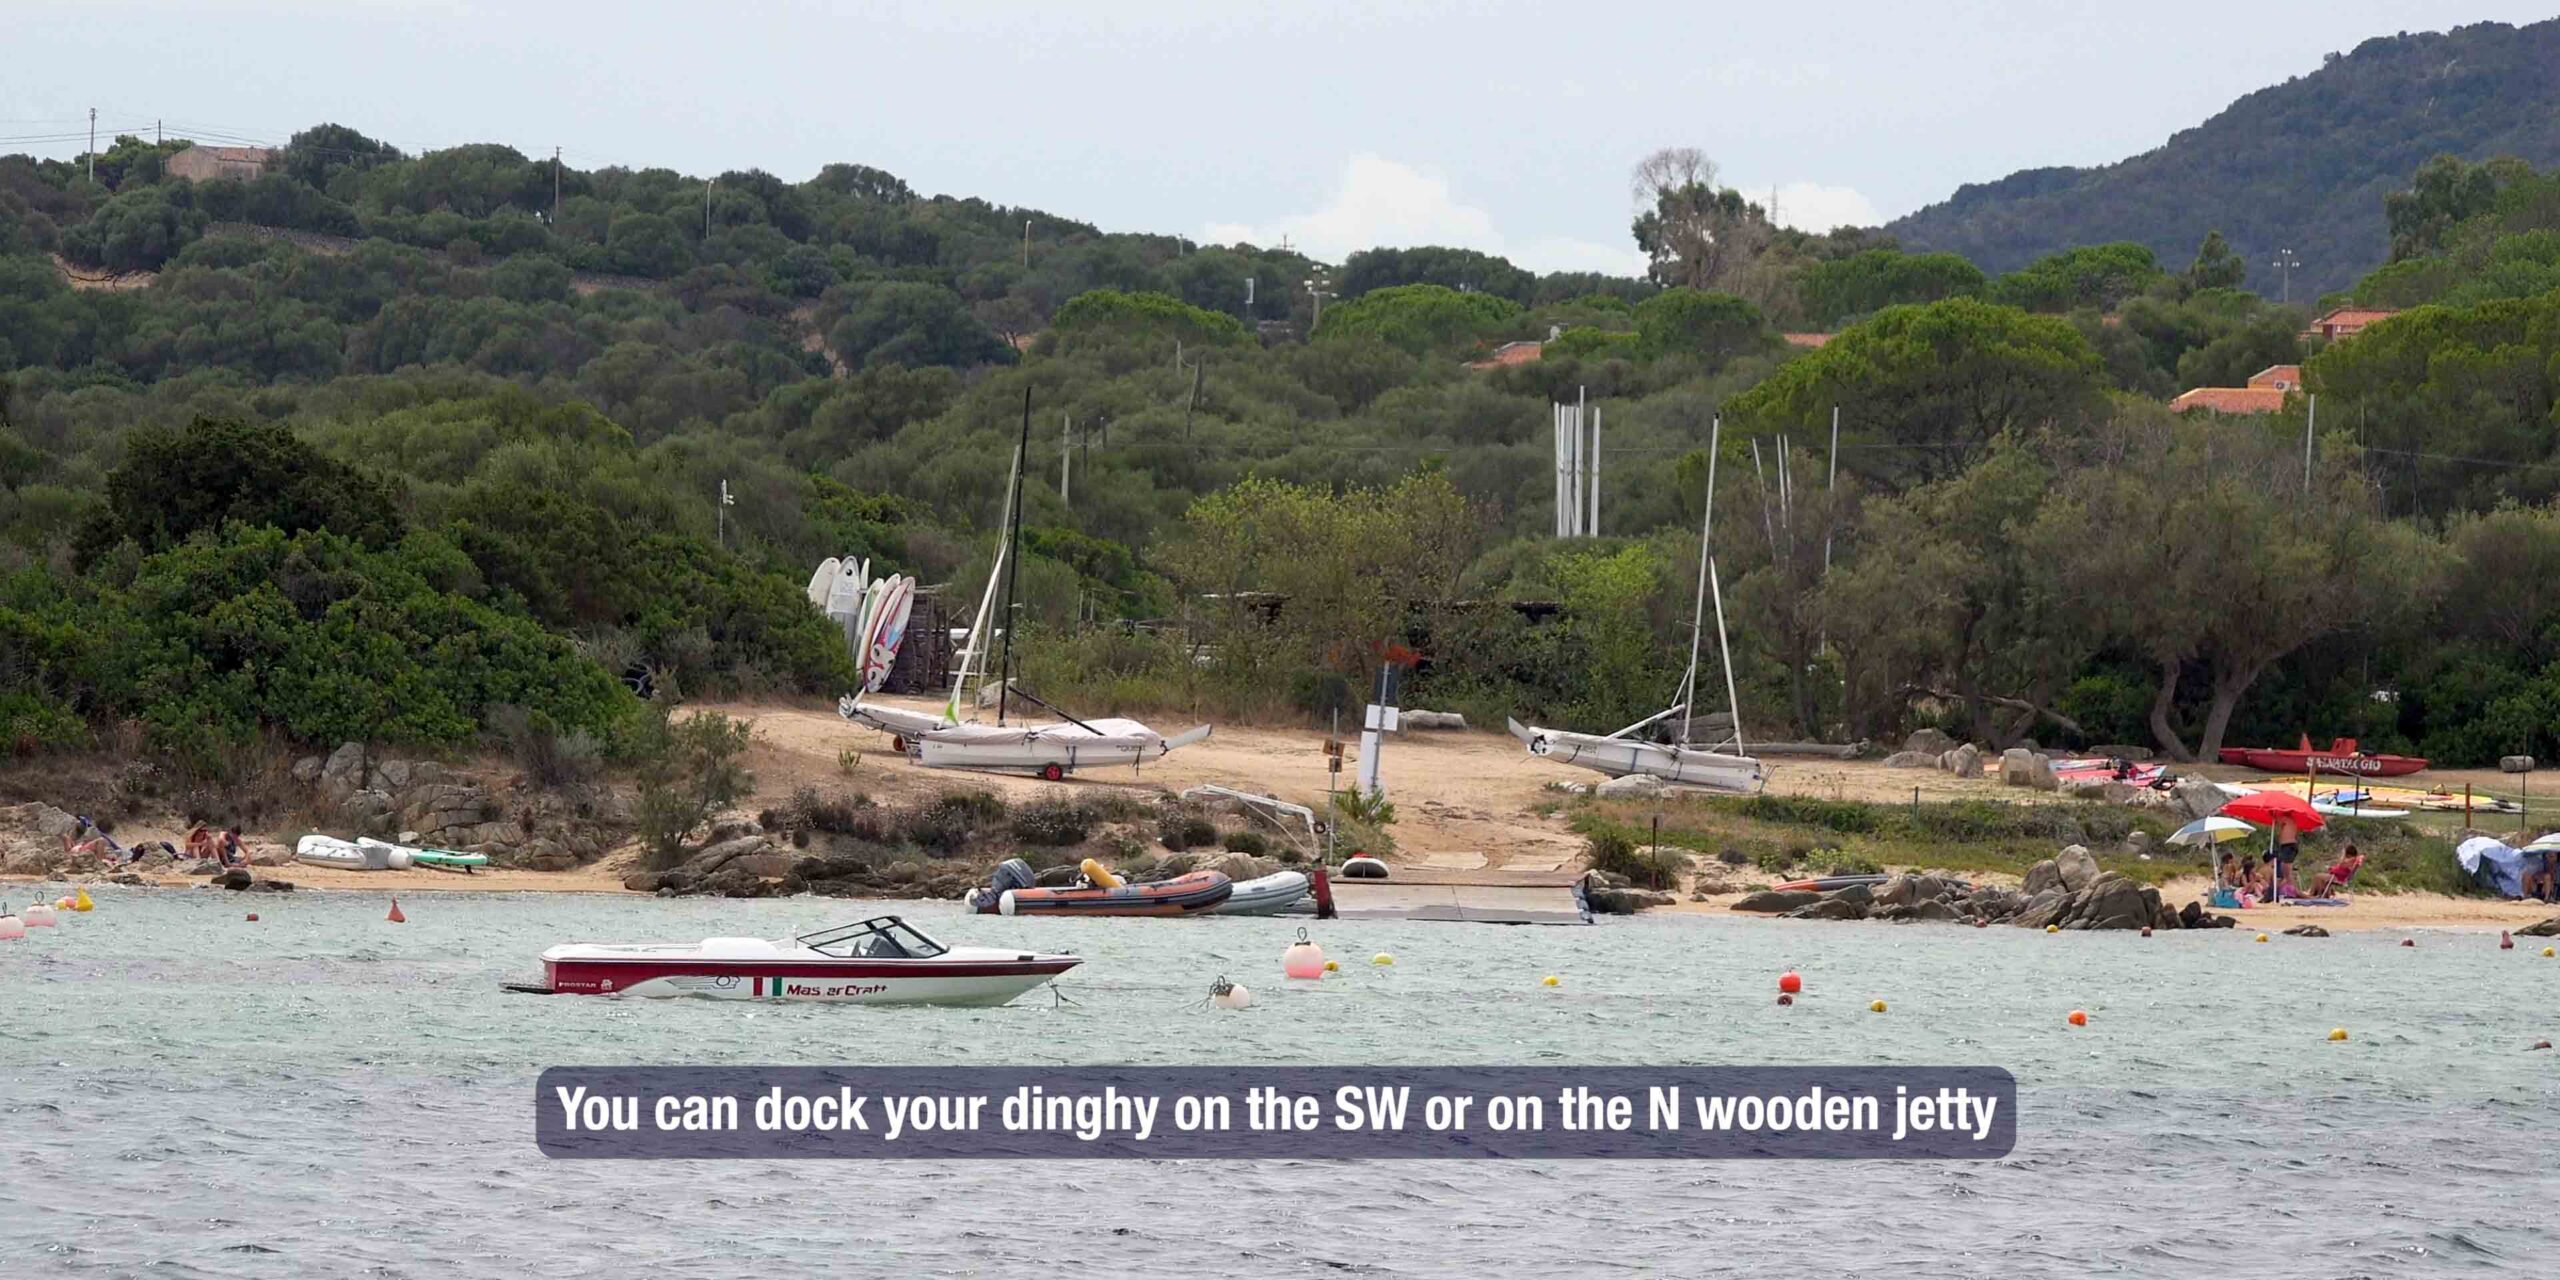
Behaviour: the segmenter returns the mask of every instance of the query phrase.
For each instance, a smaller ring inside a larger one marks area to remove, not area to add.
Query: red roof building
[[[1470,369],[1483,370],[1520,365],[1541,360],[1544,343],[1536,340],[1520,340],[1506,343],[1496,349],[1486,358],[1468,363]]]
[[[1785,342],[1790,346],[1807,349],[1819,349],[1826,345],[1833,335],[1826,333],[1804,332],[1789,332],[1782,335]]]
[[[2287,364],[2271,366],[2252,376],[2245,387],[2233,388],[2201,387],[2182,393],[2170,402],[2169,407],[2177,413],[2200,408],[2222,414],[2260,414],[2280,410],[2287,394],[2301,387],[2301,366]]]
[[[2398,313],[2394,309],[2354,307],[2340,307],[2332,310],[2314,320],[2301,334],[2304,339],[2318,339],[2334,341],[2353,336],[2368,326]]]

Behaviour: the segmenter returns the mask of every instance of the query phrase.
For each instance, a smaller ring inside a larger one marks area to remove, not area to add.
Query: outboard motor
[[[992,885],[998,892],[1010,889],[1026,889],[1036,886],[1036,874],[1029,864],[1021,858],[1009,858],[1000,863],[993,874]]]

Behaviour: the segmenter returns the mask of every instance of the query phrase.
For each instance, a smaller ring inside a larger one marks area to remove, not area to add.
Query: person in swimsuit
[[[2338,890],[2345,888],[2365,861],[2365,857],[2350,841],[2344,848],[2341,858],[2315,879],[2309,897],[2321,898],[2334,896]]]
[[[219,860],[224,868],[248,866],[248,860],[242,845],[240,828],[235,824],[225,830],[219,840]]]
[[[2279,891],[2291,883],[2293,865],[2298,857],[2301,834],[2295,823],[2288,817],[2279,819],[2276,827],[2274,848],[2271,854],[2269,883],[2271,891]]]

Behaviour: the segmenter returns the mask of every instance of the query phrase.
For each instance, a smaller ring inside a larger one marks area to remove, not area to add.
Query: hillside
[[[2544,167],[2560,160],[2560,23],[2558,19],[2520,27],[2485,22],[2447,32],[2376,37],[2312,73],[2249,95],[2154,150],[2105,167],[2026,169],[1993,182],[1962,185],[1953,196],[1887,226],[1908,247],[1958,252],[1994,274],[2072,246],[2124,240],[2146,244],[2166,263],[2184,263],[2209,231],[2220,229],[2251,268],[2247,286],[2273,296],[2279,283],[2268,265],[2280,248],[2292,247],[2302,263],[2292,282],[2297,300],[2344,287],[2385,260],[2388,245],[2382,198],[2427,159],[2444,152],[2475,160],[2510,154]]]

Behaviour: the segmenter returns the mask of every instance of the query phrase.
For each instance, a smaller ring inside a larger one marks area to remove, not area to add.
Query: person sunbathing
[[[111,834],[112,820],[106,823],[95,822],[85,815],[79,815],[74,831],[63,834],[62,840],[66,851],[76,857],[95,856],[109,865],[130,861],[136,856],[114,840]]]
[[[2347,887],[2367,858],[2350,842],[2345,847],[2341,858],[2322,873],[2315,877],[2308,897],[2319,898],[2333,897]]]

